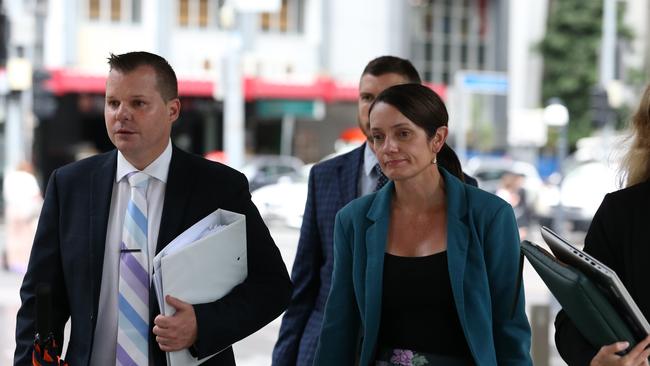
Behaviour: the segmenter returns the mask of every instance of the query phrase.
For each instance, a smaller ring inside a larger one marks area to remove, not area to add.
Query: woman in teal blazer
[[[377,97],[370,112],[373,146],[384,173],[393,181],[376,193],[354,200],[340,211],[336,218],[334,240],[334,273],[314,365],[420,365],[424,363],[442,365],[530,365],[530,329],[525,312],[523,289],[518,285],[519,239],[517,226],[511,206],[496,196],[465,184],[435,162],[439,159],[449,159],[454,153],[445,143],[447,135],[447,112],[440,98],[428,88],[413,83],[389,88]],[[419,281],[418,290],[404,294],[402,307],[395,300],[395,289],[411,286],[404,278],[415,278]],[[422,279],[412,276],[425,261],[432,267],[445,263],[434,278],[426,267]],[[421,301],[433,304],[418,313],[422,317],[405,321]],[[429,324],[450,324],[431,330]],[[449,338],[455,340],[449,346],[441,347]],[[441,304],[435,303],[447,293],[447,299]],[[422,349],[408,348],[417,343]],[[454,174],[460,174],[460,163]]]

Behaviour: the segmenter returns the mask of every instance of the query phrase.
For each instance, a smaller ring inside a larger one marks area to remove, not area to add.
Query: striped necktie
[[[377,191],[383,187],[388,181],[388,179],[381,169],[380,165],[378,162],[374,167],[375,172],[377,176],[377,183],[375,189],[375,191]]]
[[[146,192],[149,180],[149,176],[141,172],[133,172],[128,175],[128,181],[131,187],[130,196],[124,220],[120,257],[119,276],[119,295],[118,299],[119,309],[116,365],[120,366],[143,365],[148,365],[149,309],[149,293],[150,285],[148,255],[147,232],[148,233]]]

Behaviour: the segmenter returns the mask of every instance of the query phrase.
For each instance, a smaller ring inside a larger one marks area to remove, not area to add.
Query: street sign
[[[460,81],[460,87],[466,91],[475,93],[492,94],[507,94],[508,90],[508,79],[506,73],[490,72],[462,72],[459,77]]]
[[[508,78],[505,72],[490,71],[458,70],[454,75],[454,87],[456,96],[453,105],[454,110],[451,113],[458,122],[457,130],[462,132],[456,134],[454,148],[461,162],[465,162],[467,142],[465,133],[470,125],[470,112],[472,109],[472,94],[500,95],[507,95],[508,91]]]
[[[298,118],[314,119],[319,120],[323,118],[324,112],[324,107],[323,102],[311,100],[264,100],[256,102],[256,111],[259,117],[264,118],[281,118],[288,115]]]

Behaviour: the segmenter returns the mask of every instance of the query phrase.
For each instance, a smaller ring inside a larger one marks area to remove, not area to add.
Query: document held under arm
[[[195,224],[177,237],[155,256],[153,263],[153,278],[156,295],[163,315],[173,315],[176,310],[164,301],[165,295],[171,295],[185,302],[197,304],[215,301],[226,295],[236,286],[244,281],[247,276],[246,223],[244,215],[219,209]],[[168,366],[198,365],[217,354],[198,360],[190,355],[188,350],[167,353]]]
[[[605,292],[589,277],[573,266],[560,261],[544,249],[533,243],[525,240],[521,244],[521,250],[562,307],[565,312],[575,325],[578,330],[593,346],[597,348],[620,341],[628,341],[631,347],[637,343],[634,334],[617,309],[612,305]]]

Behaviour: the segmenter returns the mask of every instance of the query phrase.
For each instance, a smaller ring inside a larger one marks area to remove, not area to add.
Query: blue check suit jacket
[[[318,343],[326,300],[329,293],[333,264],[333,236],[335,215],[338,211],[358,195],[358,178],[364,155],[365,143],[361,146],[347,153],[315,165],[310,172],[307,198],[296,256],[291,275],[294,286],[291,302],[283,317],[278,339],[273,352],[272,365],[277,366],[286,365],[311,366]]]

